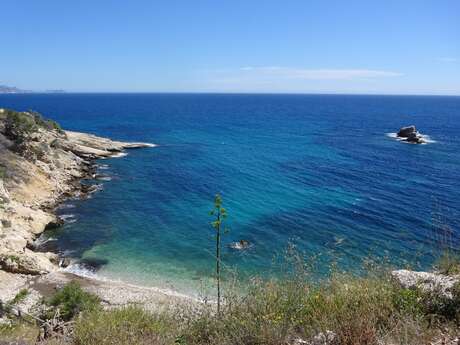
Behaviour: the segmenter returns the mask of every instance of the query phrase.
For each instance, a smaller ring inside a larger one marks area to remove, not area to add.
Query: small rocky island
[[[414,144],[422,144],[426,143],[426,141],[423,136],[423,135],[419,133],[414,125],[410,125],[412,126],[402,127],[397,133],[397,138],[398,138],[402,141],[403,141]]]

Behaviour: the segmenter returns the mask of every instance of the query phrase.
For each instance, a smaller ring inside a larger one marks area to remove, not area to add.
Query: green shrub
[[[55,130],[61,133],[63,132],[63,131],[59,124],[53,120],[49,119],[45,119],[40,113],[31,110],[29,113],[34,119],[38,127],[41,127],[50,130]]]
[[[59,308],[60,315],[63,320],[69,320],[82,311],[98,310],[100,307],[100,299],[94,295],[84,291],[77,282],[72,281],[54,294],[47,303],[48,305],[52,307],[47,316],[48,318],[53,316],[55,311]]]
[[[24,288],[19,291],[10,303],[10,304],[14,305],[19,303],[23,301],[27,296],[29,293],[28,289]]]
[[[0,179],[4,179],[6,177],[7,173],[7,172],[5,167],[0,165]]]
[[[121,345],[164,344],[173,344],[175,337],[174,333],[177,327],[166,315],[161,314],[153,315],[139,308],[133,307],[125,307],[127,308],[109,311],[95,310],[91,312],[84,313],[83,317],[77,320],[74,330],[74,345],[110,345],[114,344]]]
[[[460,285],[454,288],[452,303],[447,305],[420,291],[401,288],[390,280],[386,274],[360,277],[349,274],[336,274],[328,279],[312,284],[299,275],[281,280],[252,279],[245,291],[226,289],[227,293],[219,318],[214,304],[196,305],[192,308],[181,305],[170,311],[150,313],[136,307],[128,307],[116,310],[105,311],[98,307],[77,309],[85,310],[75,322],[72,345],[107,345],[111,344],[128,345],[166,344],[189,345],[263,345],[292,344],[295,337],[309,341],[321,332],[331,331],[336,335],[333,344],[366,345],[385,343],[412,344],[429,343],[439,335],[439,326],[445,332],[459,330],[450,320],[455,320],[453,312],[460,309]],[[71,285],[60,291],[59,305],[81,299],[68,296],[81,295],[81,289]],[[431,301],[431,310],[424,304]]]
[[[6,110],[5,131],[6,136],[13,140],[19,144],[23,142],[29,135],[37,131],[38,127],[35,121],[35,118],[29,114],[24,112],[18,112],[10,110]]]
[[[347,276],[336,276],[317,285],[296,278],[280,281],[270,281],[254,280],[247,294],[226,301],[219,320],[215,318],[212,311],[202,312],[199,317],[193,320],[183,334],[187,344],[289,344],[289,340],[298,336],[304,339],[309,339],[321,332],[331,331],[335,333],[341,344],[374,344],[383,329],[389,328],[401,313],[402,308],[395,303],[396,297],[400,292],[398,287],[389,282],[385,275],[380,278],[368,277],[360,278],[349,275]]]
[[[444,251],[435,264],[435,267],[439,272],[440,273],[448,275],[453,275],[460,274],[460,257],[457,252],[448,251]]]
[[[43,118],[41,114],[32,111],[28,112],[19,112],[11,110],[5,110],[4,114],[5,120],[5,135],[19,144],[23,143],[32,134],[36,132],[40,127],[49,130],[53,130],[63,134],[63,131],[59,125],[55,121]]]

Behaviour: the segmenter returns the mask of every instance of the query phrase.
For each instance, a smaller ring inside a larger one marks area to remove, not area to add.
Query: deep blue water
[[[67,129],[88,132],[121,140],[154,142],[159,147],[129,151],[128,156],[98,162],[109,166],[105,172],[113,179],[104,183],[102,191],[85,201],[72,201],[59,213],[74,216],[74,221],[52,235],[58,239],[59,249],[77,258],[97,259],[103,264],[98,275],[151,285],[172,285],[181,290],[194,289],[212,275],[213,232],[208,214],[215,193],[221,193],[229,215],[227,224],[231,232],[223,238],[226,244],[243,238],[254,244],[250,250],[239,252],[225,248],[224,263],[246,274],[271,272],[274,258],[291,242],[308,255],[335,252],[346,267],[357,267],[365,255],[388,256],[394,262],[413,260],[419,253],[422,264],[428,263],[433,242],[433,218],[442,213],[445,223],[457,232],[460,224],[460,190],[458,186],[460,162],[460,97],[301,95],[112,94],[65,94],[59,95],[32,94],[28,95],[0,95],[0,106],[21,110],[34,109],[58,121]],[[412,123],[436,142],[425,145],[411,145],[398,142],[385,134]]]

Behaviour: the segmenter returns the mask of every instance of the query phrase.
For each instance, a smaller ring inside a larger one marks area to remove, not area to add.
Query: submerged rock
[[[229,246],[233,249],[241,250],[249,248],[251,245],[249,241],[245,240],[239,240],[241,241],[231,243]]]

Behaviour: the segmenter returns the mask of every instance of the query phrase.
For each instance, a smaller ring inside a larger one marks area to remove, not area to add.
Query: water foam
[[[112,158],[119,158],[127,156],[128,154],[124,152],[118,152],[120,153],[116,153],[110,156]]]
[[[386,133],[386,136],[391,137],[389,138],[395,139],[402,142],[409,143],[405,139],[398,136],[396,132],[389,132],[391,133]],[[421,134],[420,133],[420,137],[426,142],[422,143],[423,144],[436,143],[436,141],[432,139],[431,139],[429,135]]]

